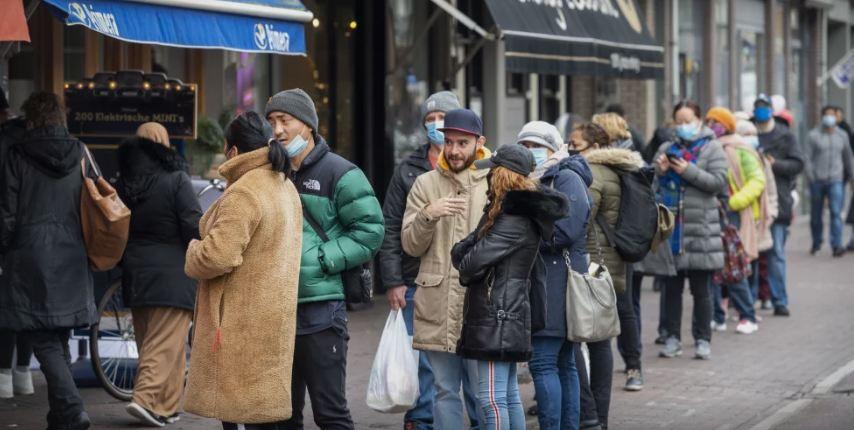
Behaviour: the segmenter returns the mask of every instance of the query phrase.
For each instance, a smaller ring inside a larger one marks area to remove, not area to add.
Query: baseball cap
[[[561,134],[555,126],[549,123],[542,121],[533,121],[524,125],[517,137],[516,143],[519,144],[523,142],[531,142],[550,149],[554,152],[558,152],[561,148],[562,140]]]
[[[474,161],[474,165],[476,169],[490,169],[496,167],[502,167],[524,176],[530,175],[535,169],[535,161],[532,152],[528,149],[520,145],[504,145],[497,149],[491,158]]]
[[[444,119],[444,126],[438,130],[444,132],[449,131],[456,131],[478,136],[483,136],[483,125],[480,117],[471,110],[462,108],[463,109],[454,109],[447,112]]]
[[[767,105],[768,107],[772,107],[773,105],[771,100],[766,94],[762,93],[756,97],[754,104],[754,108],[755,107],[761,104]]]

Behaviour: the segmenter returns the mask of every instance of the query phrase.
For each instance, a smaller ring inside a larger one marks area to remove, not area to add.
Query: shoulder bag
[[[369,303],[372,301],[373,289],[373,276],[370,267],[370,261],[354,268],[345,271],[341,273],[342,282],[344,287],[345,302],[349,304],[358,304]],[[304,218],[323,242],[329,242],[329,238],[324,230],[308,211],[304,204],[302,208]]]
[[[81,172],[83,179],[83,186],[81,191],[80,216],[84,242],[90,264],[92,268],[98,271],[106,271],[115,267],[122,258],[128,238],[131,211],[120,199],[116,191],[102,175],[86,145],[82,143],[84,156],[81,160]],[[95,175],[94,179],[87,176],[87,159],[88,166]]]

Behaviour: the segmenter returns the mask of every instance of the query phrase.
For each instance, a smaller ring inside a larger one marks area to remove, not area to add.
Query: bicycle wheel
[[[138,358],[137,346],[135,340],[133,323],[130,309],[122,304],[121,280],[113,283],[106,292],[100,302],[98,308],[99,321],[90,328],[90,351],[94,372],[104,388],[111,396],[123,401],[128,401],[132,399],[134,382],[137,370]]]

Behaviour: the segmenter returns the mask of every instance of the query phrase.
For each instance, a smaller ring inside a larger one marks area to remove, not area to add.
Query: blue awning
[[[305,55],[306,49],[304,23],[312,19],[312,14],[297,0],[92,0],[79,1],[58,0],[43,0],[68,25],[81,25],[110,37],[130,42],[190,48],[222,49],[241,52]]]

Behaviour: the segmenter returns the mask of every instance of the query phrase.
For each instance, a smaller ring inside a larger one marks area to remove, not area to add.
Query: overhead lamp
[[[175,88],[176,91],[180,91],[182,90],[182,86],[180,85],[176,85]]]
[[[69,83],[65,83],[64,85],[64,89],[69,89],[70,87]]]
[[[169,83],[167,83],[163,85],[166,90],[170,90],[171,89],[171,85]]]
[[[149,82],[145,82],[143,83],[143,87],[145,90],[149,90],[151,86]]]
[[[315,28],[319,28],[320,24],[320,22],[318,18],[314,18],[311,22],[312,26]]]
[[[117,85],[115,81],[110,81],[108,85],[108,86],[110,89],[114,89],[118,86]]]
[[[357,28],[357,23],[355,20],[351,20],[349,24],[349,28],[352,30],[356,30]]]
[[[95,83],[93,82],[89,82],[88,84],[88,88],[90,89],[94,89],[95,85]]]
[[[79,83],[76,85],[76,89],[81,90],[84,88],[84,87],[82,83]]]

